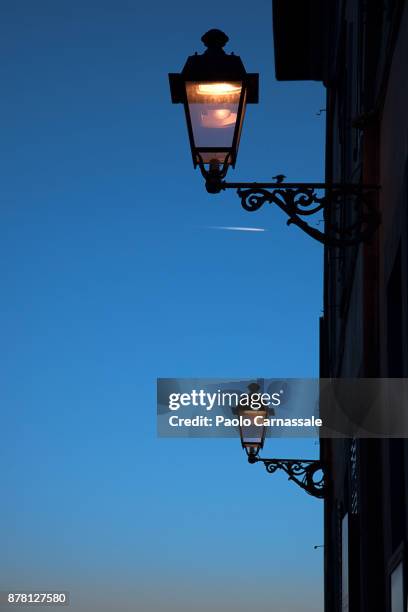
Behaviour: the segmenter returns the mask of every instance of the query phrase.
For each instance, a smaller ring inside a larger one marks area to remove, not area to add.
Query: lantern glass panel
[[[205,163],[213,159],[219,159],[222,163],[233,145],[242,89],[242,82],[186,82],[186,91],[192,132],[195,148],[199,150],[208,149],[200,153]],[[214,152],[207,150],[214,148]]]
[[[262,423],[268,413],[264,410],[244,410],[239,412],[243,420],[243,423],[249,423],[248,425],[244,424],[240,425],[242,446],[248,450],[252,448],[257,451],[263,447],[266,431],[266,426],[262,425],[255,425],[255,417],[259,417],[258,422]]]

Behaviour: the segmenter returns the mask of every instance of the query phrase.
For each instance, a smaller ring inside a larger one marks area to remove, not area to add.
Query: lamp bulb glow
[[[220,83],[202,83],[198,85],[197,89],[197,93],[203,95],[222,95],[235,94],[241,91],[241,84],[227,83],[228,82],[223,83],[219,82]]]

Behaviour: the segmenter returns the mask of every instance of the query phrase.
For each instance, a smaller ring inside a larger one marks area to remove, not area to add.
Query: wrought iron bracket
[[[310,495],[321,499],[325,497],[327,490],[327,476],[324,464],[319,460],[283,459],[276,459],[262,458],[255,455],[249,455],[248,458],[249,463],[253,463],[262,462],[268,473],[272,474],[279,469],[284,471],[287,475],[289,480],[293,481]],[[321,472],[321,475],[316,477],[318,472]]]
[[[227,160],[222,166],[215,161],[206,169],[201,159],[199,165],[202,174],[206,181],[206,188],[209,193],[217,193],[229,189],[235,189],[245,211],[254,212],[260,209],[266,203],[276,205],[288,216],[287,225],[295,225],[308,235],[326,246],[341,247],[357,245],[370,240],[380,225],[381,217],[377,207],[377,197],[379,186],[369,185],[334,183],[284,183],[284,175],[279,175],[274,183],[242,182],[233,183],[224,181],[228,167]],[[317,214],[321,211],[324,231],[310,225],[304,218]]]

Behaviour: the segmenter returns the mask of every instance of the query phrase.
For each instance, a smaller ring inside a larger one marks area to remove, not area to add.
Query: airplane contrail
[[[269,231],[263,228],[250,227],[228,226],[210,226],[209,229],[227,230],[232,231],[236,231],[257,232],[262,232]]]

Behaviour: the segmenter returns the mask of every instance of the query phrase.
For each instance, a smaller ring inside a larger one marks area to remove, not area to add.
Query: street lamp
[[[205,52],[188,57],[182,72],[169,74],[171,97],[173,103],[182,103],[184,107],[194,168],[199,167],[204,178],[207,191],[214,194],[227,189],[236,189],[243,208],[251,212],[258,210],[266,203],[277,205],[289,218],[287,223],[296,225],[311,237],[328,246],[345,246],[358,244],[371,238],[381,222],[375,199],[379,186],[341,183],[284,183],[285,175],[277,175],[274,183],[247,182],[229,183],[224,180],[230,166],[235,167],[246,104],[258,103],[258,74],[247,73],[239,56],[226,53],[223,48],[229,39],[223,32],[217,29],[211,29],[201,39],[207,48]],[[313,215],[323,211],[325,228],[323,232],[308,224],[302,217]],[[338,208],[347,204],[351,205],[345,220],[338,224]]]
[[[279,469],[284,471],[288,476],[289,480],[293,481],[310,495],[319,498],[324,498],[327,490],[327,475],[325,466],[321,460],[288,459],[266,458],[259,457],[259,452],[263,448],[267,430],[268,409],[264,407],[256,409],[250,408],[251,400],[255,394],[258,403],[260,386],[256,383],[252,383],[248,386],[249,392],[249,401],[243,405],[238,403],[237,410],[239,425],[241,444],[248,456],[248,462],[252,464],[262,462],[268,473],[272,474]]]
[[[238,404],[237,408],[237,412],[239,419],[239,428],[242,447],[247,453],[249,462],[254,463],[254,459],[263,447],[267,429],[265,424],[265,420],[268,416],[268,411],[265,407],[253,409],[246,405]],[[248,387],[250,392],[249,397],[249,403],[254,394],[258,394],[260,387],[257,383],[251,383]]]
[[[229,166],[235,167],[246,103],[258,103],[258,74],[248,74],[239,56],[232,54],[226,54],[223,49],[229,38],[220,30],[212,29],[200,38],[208,49],[201,55],[196,54],[188,58],[181,74],[169,74],[172,102],[184,104],[188,131],[194,167],[199,166],[207,180],[207,191],[214,193],[218,192],[218,181],[225,176]]]

